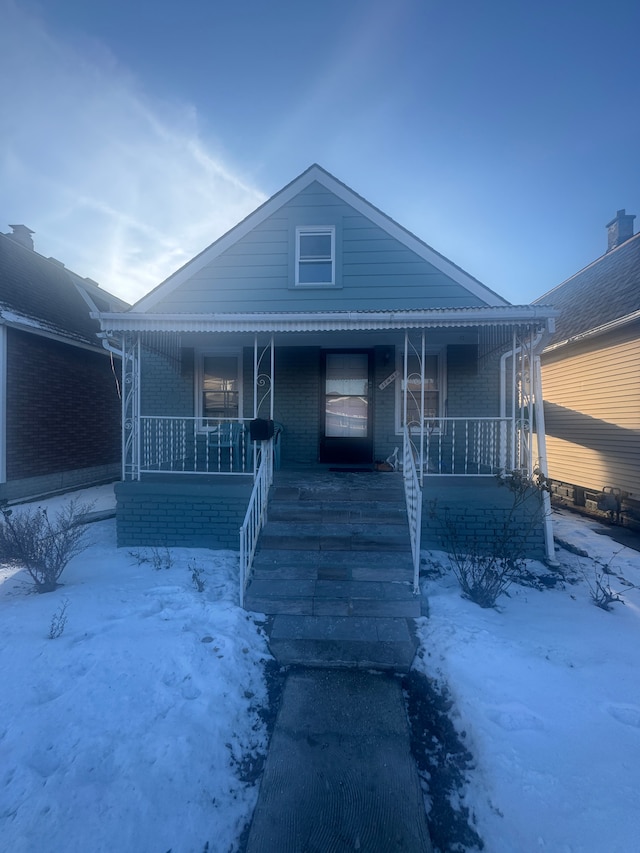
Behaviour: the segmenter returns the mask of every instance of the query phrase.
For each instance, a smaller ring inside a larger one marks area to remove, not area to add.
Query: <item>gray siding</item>
[[[483,305],[482,301],[326,189],[314,183],[193,276],[153,308],[159,312],[200,312],[357,310],[463,307]],[[295,228],[299,225],[336,226],[337,286],[329,288],[294,288]]]

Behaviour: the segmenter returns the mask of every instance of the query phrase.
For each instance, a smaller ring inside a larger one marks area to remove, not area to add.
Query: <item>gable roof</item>
[[[89,315],[92,310],[124,310],[129,307],[127,303],[102,290],[95,282],[82,278],[64,267],[62,263],[53,259],[47,259],[30,248],[22,245],[8,235],[0,233],[0,323],[32,333],[99,350],[103,349],[97,337],[100,327],[98,322]]]
[[[559,346],[581,337],[607,330],[614,326],[640,317],[640,233],[605,254],[565,281],[534,301],[535,304],[552,306],[560,312],[556,320],[556,332],[547,344],[546,348]]]
[[[318,165],[314,164],[264,203],[242,221],[183,266],[135,304],[132,311],[143,313],[152,310],[160,301],[237,242],[249,232],[263,222],[311,184],[317,182],[425,260],[430,263],[488,305],[495,307],[510,305],[507,301],[407,230]]]

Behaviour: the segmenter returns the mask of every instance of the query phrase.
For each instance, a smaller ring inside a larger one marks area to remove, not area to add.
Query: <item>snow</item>
[[[554,513],[555,535],[589,556],[578,556],[562,548],[556,553],[563,569],[573,582],[545,591],[514,585],[498,603],[498,609],[483,609],[461,597],[457,582],[451,574],[425,581],[422,592],[428,601],[429,617],[420,620],[421,650],[415,666],[448,687],[454,703],[455,725],[476,760],[463,801],[476,817],[476,829],[490,853],[632,853],[640,848],[640,680],[637,675],[640,632],[640,591],[623,583],[640,584],[640,554],[596,533],[594,522],[563,511]],[[612,588],[622,594],[625,604],[613,604],[610,613],[596,607],[590,599],[589,581],[593,586],[596,568],[610,562]],[[424,556],[445,566],[447,555],[430,553]]]
[[[146,851],[179,853],[226,850],[236,849],[237,840],[255,805],[258,789],[240,781],[239,763],[266,751],[267,734],[257,710],[267,702],[263,662],[270,656],[264,634],[251,617],[238,607],[237,554],[193,549],[171,549],[172,567],[157,569],[115,546],[115,521],[109,520],[87,526],[91,546],[70,563],[60,579],[64,585],[50,594],[33,594],[24,571],[0,567],[0,849],[15,852]],[[99,511],[114,501],[112,486],[87,492]],[[66,623],[58,639],[48,639],[52,618],[66,602]],[[206,586],[199,593],[191,577],[195,565]],[[43,502],[54,512],[61,499]],[[151,549],[139,549],[140,556],[152,557]]]
[[[258,788],[242,781],[241,765],[265,752],[268,737],[259,710],[268,703],[264,664],[270,657],[263,628],[238,606],[236,553],[172,548],[169,569],[165,552],[155,552],[163,568],[153,568],[151,549],[116,549],[113,519],[87,526],[91,545],[68,565],[54,594],[36,595],[23,571],[0,566],[0,849],[19,853],[135,851],[189,853],[234,851],[255,804]],[[574,582],[546,591],[513,585],[496,610],[485,610],[462,598],[452,573],[423,581],[430,617],[419,620],[421,649],[415,665],[447,686],[454,701],[453,718],[475,760],[462,801],[472,810],[487,853],[627,853],[640,849],[640,680],[638,676],[640,592],[611,577],[626,602],[606,612],[591,604],[589,586],[596,559],[632,584],[640,584],[640,554],[595,533],[593,522],[565,513],[554,513],[555,533],[590,556],[558,550],[558,560]],[[96,511],[113,507],[113,488],[108,486],[88,491]],[[66,622],[61,636],[49,640],[52,618],[67,601]],[[206,587],[200,593],[191,577],[196,566]],[[43,502],[53,510],[70,496]],[[428,559],[446,563],[445,554],[430,553]]]

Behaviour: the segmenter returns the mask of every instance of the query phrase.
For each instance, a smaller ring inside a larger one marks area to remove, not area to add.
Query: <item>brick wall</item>
[[[395,447],[399,448],[400,456],[402,449],[402,436],[395,433],[396,417],[395,413],[396,383],[402,380],[398,378],[381,390],[378,385],[396,370],[395,356],[395,348],[388,346],[379,346],[374,349],[374,371],[373,394],[374,416],[374,460],[383,461],[392,454]]]
[[[500,400],[499,393],[499,354],[479,361],[477,347],[473,345],[452,345],[447,347],[447,417],[498,417]]]
[[[276,350],[275,359],[275,406],[274,419],[284,425],[281,448],[281,467],[291,467],[317,464],[318,459],[319,443],[320,349],[315,347],[289,348],[283,347]]]
[[[183,417],[193,417],[195,413],[194,406],[194,350],[188,348],[176,357],[143,347],[141,358],[141,413],[148,416]]]
[[[446,517],[455,529],[456,541],[462,545],[476,545],[480,551],[489,550],[496,539],[496,532],[502,530],[513,503],[513,493],[505,486],[499,486],[494,477],[482,478],[461,477],[451,480],[439,481],[437,477],[426,477],[423,492],[422,536],[421,549],[447,550],[442,522]],[[528,556],[539,559],[545,558],[544,536],[541,494],[534,489],[525,504],[521,506],[508,525],[514,536],[525,538]],[[432,507],[436,517],[432,517]]]
[[[218,485],[208,478],[207,482],[168,482],[155,480],[117,483],[115,489],[117,504],[117,547],[198,547],[239,550],[239,531],[244,519],[252,487],[251,481],[235,482]]]
[[[9,328],[7,343],[7,480],[12,481],[119,463],[121,451],[120,417],[121,409],[110,361],[107,356]],[[119,363],[115,370],[119,376]]]

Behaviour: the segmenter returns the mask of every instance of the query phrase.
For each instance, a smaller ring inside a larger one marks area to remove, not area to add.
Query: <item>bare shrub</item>
[[[52,519],[46,508],[24,509],[14,513],[11,509],[0,508],[0,558],[25,567],[34,581],[36,592],[43,593],[53,591],[58,587],[58,580],[69,561],[87,548],[86,529],[82,524],[82,519],[91,509],[93,505],[72,500],[61,508]]]
[[[48,637],[50,639],[55,639],[60,637],[64,631],[67,619],[67,611],[69,603],[69,599],[64,599],[56,612],[52,615]]]
[[[465,597],[484,608],[492,608],[513,582],[526,575],[526,564],[528,549],[532,534],[543,518],[543,501],[538,501],[532,512],[524,508],[536,494],[549,488],[546,479],[536,471],[533,480],[521,472],[517,471],[498,478],[499,484],[509,489],[512,495],[511,503],[503,513],[495,513],[492,518],[490,536],[485,528],[482,537],[467,537],[459,519],[453,518],[447,509],[440,513],[436,500],[430,503],[430,517],[436,520],[443,545],[447,552],[454,573]]]
[[[615,577],[629,589],[634,589],[638,587],[630,583],[621,575],[616,575],[611,568],[611,563],[619,552],[616,552],[606,564],[598,560],[594,560],[593,574],[593,580],[584,572],[585,579],[589,588],[591,600],[599,608],[608,612],[612,610],[612,604],[617,603],[626,604],[621,592],[617,592],[611,588],[611,577]]]
[[[169,548],[165,546],[159,547],[154,546],[151,550],[151,562],[153,567],[157,572],[163,569],[168,570],[174,565],[173,554]]]
[[[174,564],[174,559],[171,550],[166,546],[153,546],[148,549],[148,553],[143,550],[130,551],[129,554],[136,562],[138,566],[148,562],[156,571],[171,569]]]
[[[191,570],[191,579],[194,586],[198,592],[202,593],[205,589],[205,580],[202,568],[194,561],[190,561],[189,567]]]

